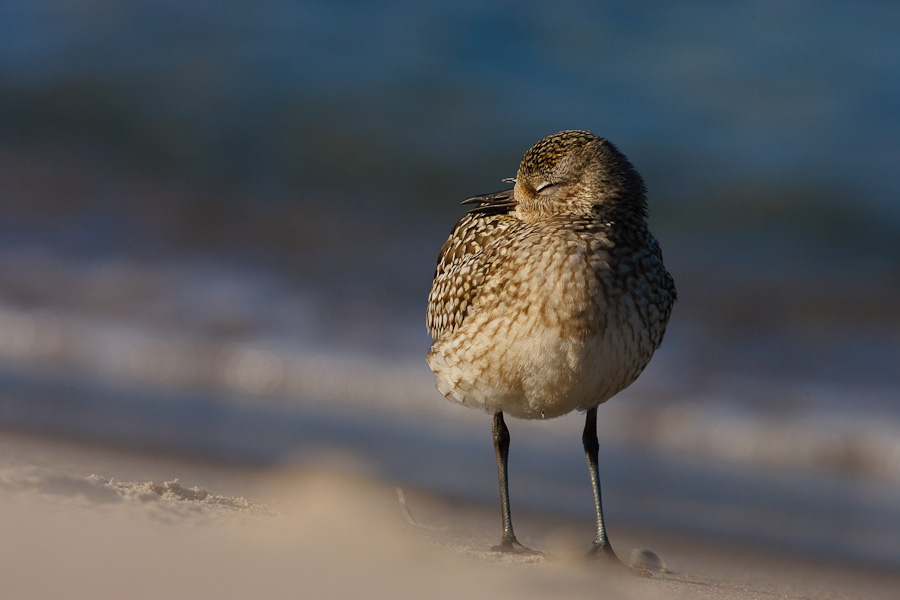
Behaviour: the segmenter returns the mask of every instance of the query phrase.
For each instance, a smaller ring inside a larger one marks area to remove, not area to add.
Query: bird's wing
[[[456,226],[441,250],[428,303],[427,314],[427,326],[429,334],[435,339],[447,332],[453,331],[461,325],[491,270],[492,260],[484,251],[486,246],[519,221],[505,212],[483,211],[477,209],[465,216]]]

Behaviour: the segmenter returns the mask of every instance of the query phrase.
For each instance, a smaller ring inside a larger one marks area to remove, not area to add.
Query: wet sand
[[[349,456],[322,455],[319,468],[263,470],[191,461],[178,456],[143,455],[120,449],[5,433],[0,434],[0,574],[6,598],[157,598],[176,593],[197,598],[247,597],[284,598],[457,598],[461,597],[524,598],[566,597],[571,598],[893,598],[900,587],[900,575],[803,557],[644,530],[616,528],[611,532],[616,549],[625,560],[633,560],[636,550],[652,550],[663,563],[648,562],[646,573],[607,567],[583,559],[590,535],[578,524],[526,513],[516,515],[520,540],[549,554],[540,558],[499,555],[488,551],[499,530],[494,507],[473,505],[414,489],[403,489],[406,514],[393,484],[370,478],[364,464]]]

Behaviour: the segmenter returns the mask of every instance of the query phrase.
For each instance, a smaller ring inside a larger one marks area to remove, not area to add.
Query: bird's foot
[[[608,543],[604,544],[599,544],[595,542],[592,546],[591,550],[587,553],[587,558],[618,569],[622,569],[643,577],[652,577],[655,571],[654,567],[655,563],[649,560],[637,561],[632,564],[628,564],[621,561]]]
[[[533,550],[524,546],[514,537],[504,537],[499,545],[493,546],[490,550],[497,552],[538,556],[543,555],[543,553],[538,551]]]
[[[608,543],[601,544],[594,541],[591,548],[587,554],[587,558],[606,564],[617,566],[624,566],[611,547]]]

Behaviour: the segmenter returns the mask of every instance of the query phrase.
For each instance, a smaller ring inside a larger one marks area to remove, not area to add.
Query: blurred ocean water
[[[684,201],[751,202],[773,211],[772,198],[751,197],[757,192],[807,192],[826,195],[806,201],[827,204],[849,200],[898,216],[896,179],[900,58],[895,34],[900,16],[891,2],[748,3],[737,6],[702,1],[686,6],[657,1],[628,7],[577,1],[551,7],[538,2],[383,3],[286,2],[179,3],[46,0],[0,6],[0,74],[4,131],[26,137],[68,135],[109,145],[138,159],[231,179],[279,177],[309,190],[311,186],[364,190],[390,202],[446,203],[436,184],[452,199],[515,173],[510,160],[548,132],[575,127],[589,128],[618,142],[642,169],[656,195],[655,206],[679,213]]]
[[[366,6],[337,2],[195,3],[46,1],[0,4],[0,375],[0,427],[269,464],[337,446],[370,456],[387,475],[464,496],[494,500],[488,421],[441,399],[425,365],[424,305],[439,248],[469,195],[499,188],[530,144],[562,128],[588,128],[617,142],[645,177],[650,193],[651,221],[680,290],[667,340],[641,379],[599,413],[612,482],[632,500],[617,508],[632,521],[669,524],[831,552],[821,524],[838,516],[850,558],[896,563],[900,496],[900,185],[895,166],[900,163],[900,8],[891,3],[649,3],[621,8],[592,3],[384,3]],[[558,506],[578,514],[583,482],[575,416],[547,423],[511,425],[533,507]],[[439,478],[414,459],[441,465]]]

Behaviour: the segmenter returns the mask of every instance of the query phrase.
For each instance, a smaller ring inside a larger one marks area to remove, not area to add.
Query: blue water
[[[0,406],[0,427],[260,464],[294,461],[334,446],[370,458],[382,476],[493,503],[493,467],[486,421],[442,400],[425,365],[424,305],[437,253],[466,196],[499,188],[530,144],[561,128],[588,128],[615,141],[643,173],[650,191],[651,221],[680,292],[666,341],[641,379],[600,412],[613,512],[635,523],[736,537],[863,561],[896,564],[900,497],[900,202],[900,37],[900,8],[894,3],[654,3],[616,7],[584,2],[382,3],[365,7],[339,2],[109,2],[47,0],[0,4]],[[522,456],[518,472],[528,508],[568,511],[586,519],[576,417],[549,423],[511,425]],[[836,521],[848,542],[835,549],[824,537]],[[442,469],[421,469],[423,455]]]
[[[136,158],[221,177],[277,177],[297,185],[380,190],[393,203],[414,192],[430,203],[441,203],[514,174],[516,157],[540,137],[563,128],[588,128],[619,143],[645,174],[659,206],[689,201],[736,202],[727,191],[735,186],[769,196],[785,189],[821,194],[825,203],[849,202],[897,218],[900,121],[895,108],[900,102],[900,9],[892,2],[763,2],[735,5],[701,1],[687,5],[658,2],[616,7],[591,2],[541,3],[472,2],[459,4],[387,2],[362,6],[340,2],[230,2],[226,8],[215,2],[56,2],[4,3],[0,10],[0,78],[3,128],[25,138],[64,134],[107,145]],[[446,198],[427,183],[449,186]]]

